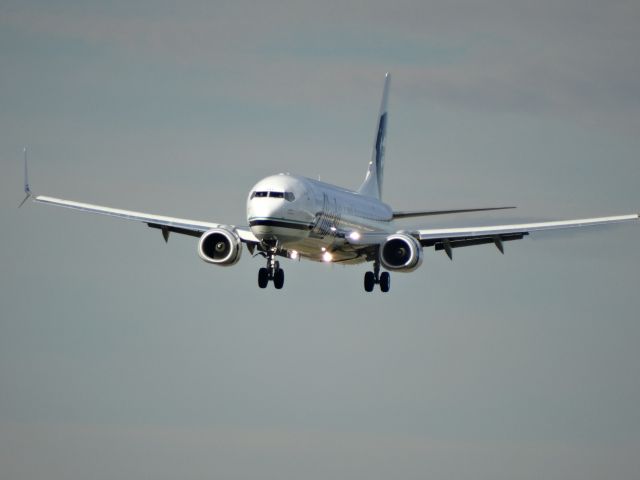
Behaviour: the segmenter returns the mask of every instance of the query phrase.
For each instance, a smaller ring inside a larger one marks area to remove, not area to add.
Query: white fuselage
[[[356,238],[359,234],[374,232],[392,232],[392,209],[377,199],[308,178],[286,174],[279,174],[262,179],[252,188],[247,201],[247,220],[254,235],[260,240],[287,251],[290,257],[303,257],[317,261],[327,261],[345,263],[358,263],[367,260],[352,248],[345,239],[352,235]]]

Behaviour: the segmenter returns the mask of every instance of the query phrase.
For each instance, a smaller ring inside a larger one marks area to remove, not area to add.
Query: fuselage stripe
[[[310,230],[312,227],[312,225],[307,223],[296,223],[288,221],[274,220],[251,220],[249,223],[251,227],[258,226],[266,226],[286,228],[302,230]]]

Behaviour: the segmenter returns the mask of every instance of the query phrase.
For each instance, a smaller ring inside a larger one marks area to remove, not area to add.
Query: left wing
[[[565,229],[636,221],[640,218],[639,214],[624,215],[581,219],[572,220],[543,222],[524,224],[454,228],[438,229],[420,229],[415,231],[415,235],[423,246],[434,246],[436,250],[444,250],[451,259],[452,257],[451,249],[461,247],[483,244],[494,243],[499,250],[504,253],[502,242],[521,239],[525,236],[533,232],[548,230]]]
[[[485,244],[494,244],[504,254],[503,242],[521,239],[533,232],[549,230],[565,229],[636,221],[640,219],[640,214],[624,215],[581,219],[573,220],[490,226],[432,229],[402,230],[395,233],[403,233],[415,237],[423,247],[433,247],[437,250],[444,250],[451,260],[452,258],[452,249],[462,247]],[[391,233],[379,231],[380,232],[352,233],[345,236],[346,241],[352,245],[360,247],[369,247],[383,244]]]
[[[393,219],[399,219],[422,216],[426,216],[445,215],[463,213],[480,212],[500,210],[511,209],[517,208],[513,206],[508,206],[506,207],[475,208],[467,209],[443,210],[417,211],[393,211]]]

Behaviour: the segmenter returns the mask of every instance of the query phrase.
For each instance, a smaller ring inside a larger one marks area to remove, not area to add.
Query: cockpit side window
[[[292,193],[294,192],[285,192],[284,195],[284,197],[287,201],[292,202],[295,200],[295,195]]]

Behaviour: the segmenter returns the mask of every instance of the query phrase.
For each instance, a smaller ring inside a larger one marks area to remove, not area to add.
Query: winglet
[[[28,175],[27,152],[27,147],[24,147],[24,191],[26,196],[20,204],[18,208],[22,207],[27,200],[32,196],[32,194],[29,183]]]

